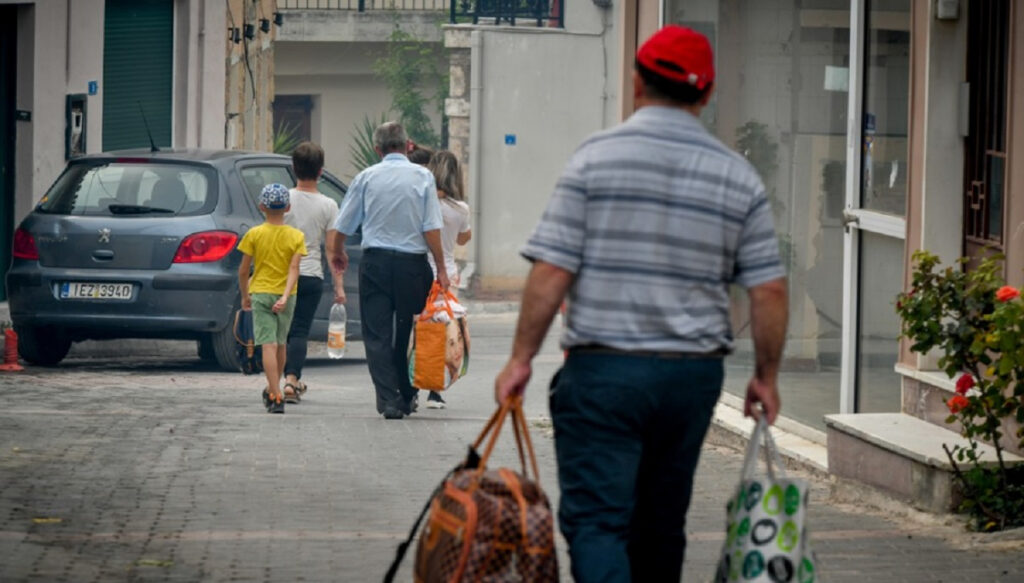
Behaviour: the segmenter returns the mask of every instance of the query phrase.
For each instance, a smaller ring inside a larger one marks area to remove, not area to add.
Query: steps
[[[909,415],[898,413],[863,414],[835,414],[825,416],[826,425],[829,472],[836,476],[861,482],[883,490],[925,511],[940,513],[954,511],[961,499],[954,484],[953,468],[941,445],[967,445],[967,440],[958,434],[939,426]],[[995,448],[980,443],[981,459],[989,464],[996,464]],[[1002,456],[1009,465],[1024,462],[1020,457],[1005,451]]]

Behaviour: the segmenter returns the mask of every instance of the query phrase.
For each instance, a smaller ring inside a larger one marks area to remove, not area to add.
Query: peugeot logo
[[[111,231],[109,228],[104,228],[99,230],[99,243],[110,243],[110,239]]]

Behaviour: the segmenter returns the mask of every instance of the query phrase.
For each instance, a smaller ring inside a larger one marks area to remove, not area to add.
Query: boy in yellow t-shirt
[[[263,392],[263,402],[269,413],[284,413],[284,400],[280,385],[286,358],[287,337],[295,305],[294,289],[298,279],[300,257],[307,254],[304,235],[301,231],[285,224],[284,216],[290,207],[289,189],[277,183],[265,186],[261,193],[259,207],[266,217],[265,222],[247,231],[237,248],[244,254],[238,273],[243,310],[252,310],[255,345],[262,345],[262,358],[268,386]],[[254,269],[250,285],[250,267]]]

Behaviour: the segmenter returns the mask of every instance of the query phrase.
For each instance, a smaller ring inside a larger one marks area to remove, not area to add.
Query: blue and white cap
[[[290,196],[289,189],[283,185],[278,183],[274,183],[265,186],[261,192],[260,199],[260,203],[270,210],[278,210],[286,208],[290,203]]]

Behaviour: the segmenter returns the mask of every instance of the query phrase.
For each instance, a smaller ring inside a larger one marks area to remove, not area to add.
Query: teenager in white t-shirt
[[[451,292],[460,285],[460,274],[454,258],[454,250],[457,245],[464,245],[471,239],[470,210],[463,193],[463,178],[461,168],[457,158],[451,151],[441,150],[434,153],[428,165],[435,178],[437,192],[441,202],[443,225],[441,232],[441,238],[446,272],[451,283]],[[427,401],[427,408],[445,408],[445,402],[438,392],[431,391]],[[428,253],[428,260],[436,277],[437,267],[433,259]]]
[[[322,293],[324,274],[321,252],[322,245],[328,240],[326,236],[328,230],[333,230],[333,223],[338,212],[338,205],[334,200],[319,192],[317,184],[323,170],[324,152],[320,146],[311,142],[303,142],[297,146],[292,155],[293,169],[297,183],[295,188],[290,191],[291,210],[285,215],[285,223],[302,231],[305,237],[308,254],[301,259],[299,270],[300,274],[297,288],[295,310],[287,341],[287,352],[285,368],[285,398],[287,402],[297,403],[308,387],[301,381],[302,371],[306,358],[309,330]],[[342,275],[329,270],[333,279],[335,303],[346,303]],[[333,255],[333,249],[326,249],[328,264]]]

